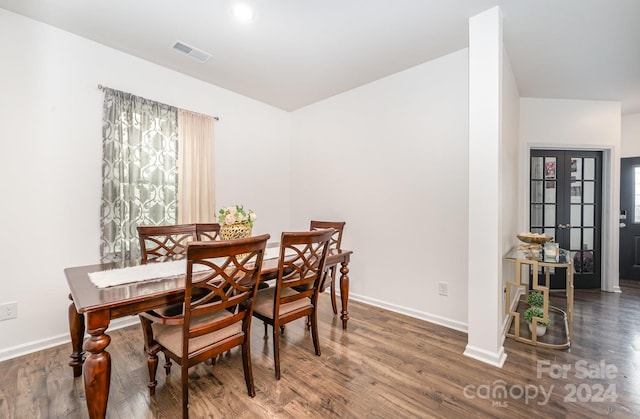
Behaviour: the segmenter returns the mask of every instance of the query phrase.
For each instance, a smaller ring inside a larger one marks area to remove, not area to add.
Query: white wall
[[[618,225],[620,180],[621,118],[621,107],[619,102],[533,98],[522,98],[520,102],[520,132],[522,144],[522,187],[528,197],[529,150],[533,148],[603,150],[603,224],[602,247],[603,251],[602,278],[602,289],[608,291],[619,291],[618,265],[619,231]],[[528,225],[528,213],[524,224]]]
[[[345,220],[344,247],[355,250],[351,263],[351,297],[461,330],[466,330],[468,179],[468,56],[464,49],[309,106],[293,113],[292,160],[292,226],[306,229],[310,219]],[[438,295],[439,281],[448,282],[448,297]]]
[[[621,135],[621,158],[632,157],[640,157],[640,113],[636,114],[624,115],[622,116]]]
[[[567,100],[563,99],[521,98],[521,125],[520,129],[522,140],[527,145],[535,146],[564,147],[563,146],[592,148],[609,147],[620,147],[620,132],[621,116],[620,103],[611,101]]]
[[[502,265],[502,284],[503,290],[507,282],[515,280],[515,264],[505,260],[504,256],[511,250],[516,241],[516,234],[522,230],[523,221],[522,212],[524,197],[520,190],[521,182],[520,178],[521,172],[520,168],[521,156],[519,132],[520,106],[520,98],[517,84],[510,63],[507,52],[503,51],[502,107],[502,124],[500,170],[501,245]],[[504,298],[502,304],[503,319],[505,326],[509,316],[504,312]]]
[[[0,302],[14,301],[18,302],[18,319],[0,322],[0,360],[32,349],[68,340],[67,312],[68,290],[63,271],[65,267],[99,262],[101,171],[101,125],[103,93],[96,88],[98,83],[187,109],[221,117],[216,124],[216,202],[218,206],[242,202],[257,212],[259,219],[254,228],[256,235],[267,231],[273,236],[289,228],[289,158],[291,114],[122,53],[68,33],[0,9],[0,48],[3,58],[0,71],[0,120],[3,136],[3,151],[0,155],[0,173],[2,177],[0,217],[5,223],[0,249],[3,271],[0,281]],[[177,55],[175,59],[190,59]]]

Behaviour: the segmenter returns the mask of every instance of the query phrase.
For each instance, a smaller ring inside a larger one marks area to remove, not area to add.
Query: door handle
[[[570,229],[572,226],[569,224],[558,224],[557,228],[560,229]]]

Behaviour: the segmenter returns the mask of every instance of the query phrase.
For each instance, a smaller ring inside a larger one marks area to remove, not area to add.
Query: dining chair
[[[137,228],[140,246],[141,258],[142,263],[164,260],[180,259],[184,257],[188,243],[198,239],[195,224],[182,224],[180,225],[148,226],[138,226]]]
[[[199,240],[197,224],[181,224],[179,225],[145,226],[138,226],[137,228],[140,246],[141,258],[141,264],[181,259],[185,257],[188,244]],[[151,316],[171,317],[181,315],[183,308],[181,303],[158,308],[147,313]],[[202,225],[201,230],[202,234],[209,234],[215,229],[209,225]],[[170,368],[171,364],[169,357],[165,356],[165,368]],[[213,357],[212,363],[216,361]],[[150,342],[145,342],[146,346]],[[141,322],[144,320],[140,317]]]
[[[314,230],[332,228],[335,230],[331,238],[329,245],[329,255],[333,251],[340,251],[341,249],[342,234],[346,223],[342,222],[318,221],[312,220],[310,223],[310,230]],[[326,288],[328,279],[330,281],[331,302],[334,314],[338,314],[336,296],[336,280],[337,266],[332,266],[327,269],[327,273],[321,285],[320,291],[323,292]]]
[[[183,417],[188,417],[188,368],[212,358],[236,346],[241,346],[244,375],[249,396],[254,397],[255,393],[250,353],[250,329],[252,316],[266,243],[270,236],[265,234],[254,237],[235,240],[188,243],[186,255],[186,273],[184,293],[183,313],[177,317],[166,317],[144,313],[140,315],[145,336],[145,347],[148,357],[149,382],[150,396],[155,394],[158,353],[162,352],[181,366]],[[165,374],[170,375],[171,365],[165,365]],[[232,313],[230,307],[237,307]]]
[[[196,236],[198,241],[219,240],[220,224],[216,223],[196,223]]]
[[[318,335],[317,310],[318,291],[324,272],[329,243],[333,229],[302,232],[282,232],[276,282],[275,286],[260,290],[257,295],[254,307],[253,315],[265,323],[265,338],[267,334],[267,325],[271,324],[273,331],[273,348],[276,379],[280,379],[279,341],[280,337],[279,329],[287,323],[300,318],[311,317],[311,332],[316,356],[321,354]]]

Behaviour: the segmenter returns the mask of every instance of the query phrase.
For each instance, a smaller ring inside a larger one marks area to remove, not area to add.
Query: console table
[[[573,306],[574,293],[573,274],[573,263],[568,251],[561,249],[558,262],[543,259],[540,255],[535,255],[526,249],[517,246],[506,256],[507,260],[516,263],[516,273],[514,281],[506,283],[505,313],[510,316],[509,325],[506,336],[528,344],[558,349],[564,349],[569,348],[572,338]],[[535,316],[532,322],[532,333],[525,327],[525,332],[522,331],[520,318],[521,314],[518,310],[518,305],[523,304],[522,299],[516,303],[515,307],[511,307],[511,297],[513,289],[521,291],[524,286],[529,293],[527,284],[522,284],[522,267],[532,268],[532,291],[539,291],[544,296],[543,317],[539,319],[544,322],[548,321],[550,311],[560,314],[563,320],[562,324],[567,340],[559,344],[540,341],[537,335],[537,322]],[[549,304],[550,273],[551,268],[566,269],[566,304],[564,309]],[[545,279],[545,285],[540,285],[538,280],[540,268],[544,269]],[[513,333],[510,332],[513,326]]]

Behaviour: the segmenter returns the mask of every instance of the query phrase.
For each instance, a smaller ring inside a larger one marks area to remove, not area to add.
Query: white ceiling
[[[231,4],[239,0],[0,0],[1,7],[252,98],[290,111],[468,46],[468,18],[498,4],[502,6],[504,21],[504,41],[518,84],[521,96],[622,101],[623,114],[640,112],[640,0],[243,0],[255,7],[257,17],[250,23],[238,23],[230,13]],[[212,54],[212,58],[203,64],[171,49],[177,40]]]

